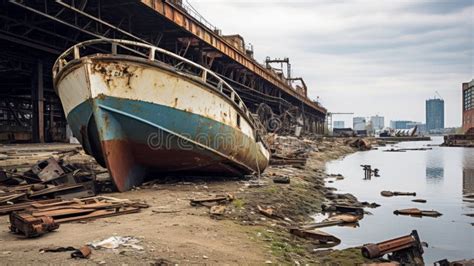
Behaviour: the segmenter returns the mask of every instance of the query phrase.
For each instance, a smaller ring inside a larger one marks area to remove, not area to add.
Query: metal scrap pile
[[[57,160],[52,157],[51,158],[40,161],[34,165],[28,170],[22,173],[18,173],[16,169],[6,170],[0,169],[0,205],[25,202],[33,200],[53,198],[68,199],[94,196],[96,194],[95,181],[96,173],[93,171],[84,167],[65,163],[61,160]]]
[[[94,197],[97,193],[102,191],[110,184],[109,180],[99,182],[96,177],[107,172],[96,165],[81,159],[77,163],[65,160],[64,157],[81,153],[80,149],[52,150],[42,147],[37,148],[30,151],[26,150],[6,151],[1,159],[3,167],[8,168],[7,170],[0,168],[0,215],[10,215],[10,231],[28,237],[36,237],[58,229],[61,223],[94,219],[138,212],[143,208],[148,207],[147,204],[109,197],[100,196]]]
[[[315,150],[312,145],[313,141],[306,139],[302,139],[290,136],[282,136],[274,134],[268,134],[266,139],[269,146],[271,150],[272,154],[270,162],[271,165],[305,165],[308,155],[309,151]]]

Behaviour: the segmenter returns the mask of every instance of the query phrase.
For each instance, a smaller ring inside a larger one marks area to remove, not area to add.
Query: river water
[[[374,209],[366,208],[373,215],[365,215],[356,228],[341,226],[326,227],[321,229],[340,238],[343,242],[335,248],[344,248],[358,246],[367,243],[374,243],[400,236],[410,234],[412,230],[416,229],[422,241],[428,242],[429,247],[425,248],[424,259],[427,264],[445,258],[449,260],[474,258],[474,218],[464,215],[470,213],[474,213],[474,199],[463,198],[463,194],[474,193],[474,148],[443,147],[431,146],[442,142],[442,137],[434,137],[432,141],[416,142],[404,142],[379,148],[375,150],[354,153],[339,160],[330,162],[326,165],[328,174],[341,174],[346,178],[327,185],[337,188],[339,193],[351,193],[357,197],[359,201],[376,202],[382,206]],[[433,209],[444,214],[439,218],[426,217],[420,218],[393,214],[393,210],[412,207],[429,210]],[[380,177],[373,177],[369,180],[364,180],[364,173],[361,164],[368,164],[380,170]],[[385,197],[380,195],[381,190],[416,192],[416,197],[409,196]],[[428,146],[433,149],[424,151],[390,152],[383,152],[383,150],[393,148],[419,148]],[[416,198],[426,199],[428,203],[417,203],[410,201]]]

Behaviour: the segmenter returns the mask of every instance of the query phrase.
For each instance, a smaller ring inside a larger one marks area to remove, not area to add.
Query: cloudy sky
[[[387,125],[389,120],[411,120],[425,122],[425,100],[434,97],[437,90],[444,99],[446,127],[461,125],[461,83],[474,79],[474,0],[437,0],[427,1],[405,0],[361,0],[345,1],[341,0],[287,1],[256,0],[252,1],[222,0],[188,0],[192,5],[209,21],[227,34],[240,33],[247,43],[253,44],[256,58],[261,63],[265,57],[289,57],[292,65],[293,76],[303,76],[309,87],[309,96],[314,99],[319,96],[322,103],[332,112],[353,112],[358,116],[384,115]]]

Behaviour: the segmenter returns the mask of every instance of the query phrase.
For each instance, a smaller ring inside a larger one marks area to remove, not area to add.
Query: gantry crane
[[[352,115],[355,113],[351,112],[327,112],[326,118],[327,124],[327,128],[329,132],[331,132],[333,128],[333,124],[332,126],[333,121],[332,116],[335,115]]]

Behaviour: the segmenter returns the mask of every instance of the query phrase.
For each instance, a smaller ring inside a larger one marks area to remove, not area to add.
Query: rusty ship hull
[[[196,74],[189,74],[154,59],[150,54],[145,58],[138,56],[114,54],[97,54],[85,56],[74,55],[74,59],[66,63],[57,60],[58,67],[53,70],[55,88],[60,98],[69,124],[75,136],[81,143],[87,153],[92,155],[101,164],[107,167],[118,190],[125,191],[142,183],[145,176],[153,173],[157,176],[176,174],[180,175],[207,176],[217,175],[240,176],[263,171],[268,164],[269,154],[256,131],[251,116],[241,100],[229,86],[229,94],[225,93],[225,84],[214,74],[204,68]],[[110,41],[125,45],[130,43],[123,41]],[[158,48],[152,47],[149,53],[156,53]],[[218,82],[210,82],[210,76],[214,77]],[[189,65],[193,62],[183,61]],[[175,56],[181,60],[186,59]]]

